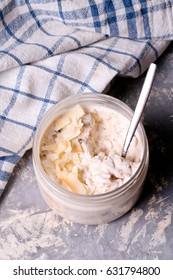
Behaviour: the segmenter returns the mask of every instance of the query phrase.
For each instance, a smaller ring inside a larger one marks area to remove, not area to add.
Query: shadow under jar
[[[140,122],[136,131],[136,134],[141,143],[141,159],[138,168],[129,180],[119,187],[111,191],[99,194],[89,195],[85,195],[72,192],[51,180],[42,167],[40,156],[40,147],[43,136],[45,132],[52,122],[59,117],[65,112],[77,104],[87,106],[94,105],[112,109],[120,114],[130,122],[133,112],[128,106],[121,101],[113,97],[102,94],[92,94],[88,93],[88,94],[79,95],[67,97],[51,108],[44,116],[39,125],[34,138],[33,147],[33,164],[39,188],[47,204],[61,216],[73,222],[81,224],[94,225],[107,223],[116,219],[128,212],[135,204],[141,194],[148,169],[149,159],[148,141],[142,123]]]

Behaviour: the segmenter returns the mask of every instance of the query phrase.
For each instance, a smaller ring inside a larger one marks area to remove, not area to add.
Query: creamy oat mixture
[[[119,187],[130,179],[137,169],[140,163],[142,150],[141,143],[138,138],[134,136],[127,155],[126,159],[121,157],[122,146],[126,135],[129,123],[127,119],[117,112],[109,108],[96,105],[76,105],[55,120],[46,131],[41,141],[40,154],[41,163],[45,171],[52,180],[58,184],[76,193],[95,195],[111,191]]]

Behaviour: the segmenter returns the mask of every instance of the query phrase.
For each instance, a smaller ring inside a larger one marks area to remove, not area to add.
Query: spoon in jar
[[[152,63],[151,63],[146,76],[141,92],[135,109],[133,116],[128,129],[123,147],[121,156],[125,158],[129,147],[135,132],[146,104],[148,97],[150,93],[154,78],[156,69],[156,64]]]

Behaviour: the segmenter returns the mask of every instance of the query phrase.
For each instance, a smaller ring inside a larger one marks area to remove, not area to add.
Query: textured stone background
[[[0,259],[173,259],[173,42],[157,62],[158,67],[151,94],[148,101],[143,117],[143,121],[149,141],[150,151],[150,163],[149,170],[143,193],[134,208],[128,213],[119,219],[109,224],[98,226],[84,226],[72,223],[59,217],[57,214],[50,210],[43,200],[39,192],[34,176],[31,158],[31,151],[28,151],[15,169],[8,184],[6,191],[0,201]],[[134,109],[146,74],[137,79],[125,78],[116,77],[109,93],[125,102]]]

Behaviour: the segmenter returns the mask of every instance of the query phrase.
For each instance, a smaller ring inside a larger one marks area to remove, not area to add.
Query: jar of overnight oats
[[[122,148],[128,128],[133,112],[128,106],[121,101],[113,97],[102,94],[88,94],[67,97],[51,108],[42,119],[36,132],[33,144],[33,163],[38,185],[43,197],[49,206],[61,216],[69,220],[77,223],[90,225],[106,223],[115,220],[129,211],[134,205],[138,199],[142,191],[148,168],[149,160],[149,151],[147,138],[142,123],[140,122],[131,143],[125,159],[121,157]]]

